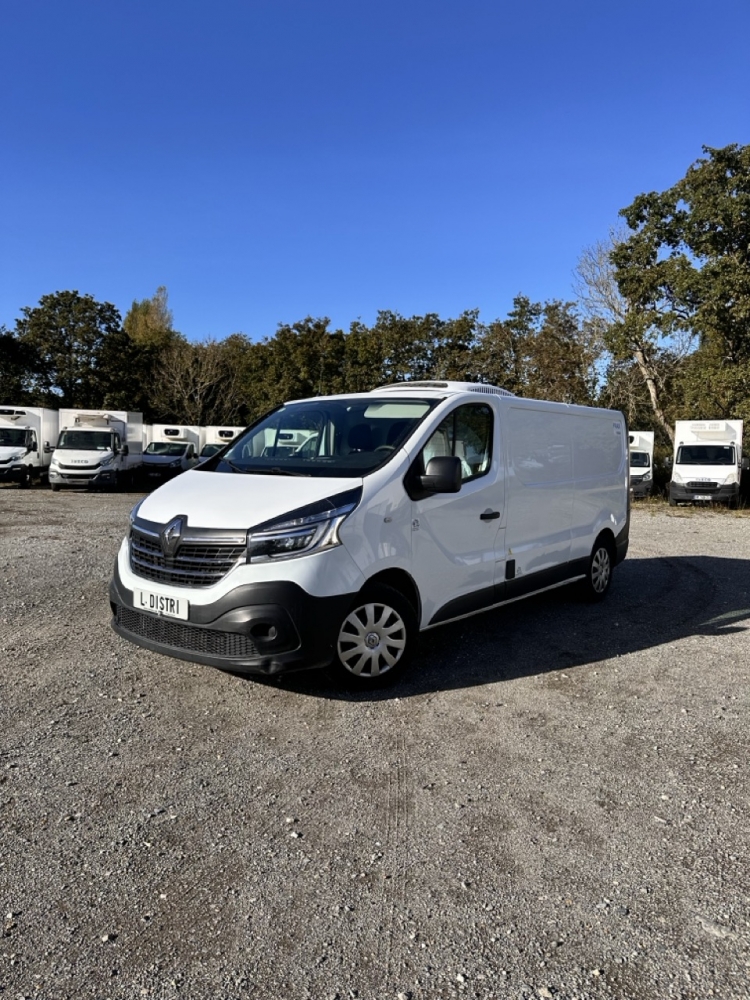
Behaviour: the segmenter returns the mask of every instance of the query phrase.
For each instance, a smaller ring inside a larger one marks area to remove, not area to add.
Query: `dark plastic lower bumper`
[[[0,483],[7,482],[20,482],[25,478],[27,471],[26,467],[21,465],[9,466],[0,466]]]
[[[112,627],[122,637],[138,645],[163,654],[235,672],[267,676],[326,665],[331,661],[340,623],[348,610],[354,595],[348,594],[325,598],[313,597],[292,582],[262,583],[239,586],[211,605],[191,604],[187,622],[143,611],[135,606],[133,592],[123,585],[116,565],[110,588],[110,602],[113,614]],[[143,580],[144,589],[149,590],[148,580]],[[184,595],[189,602],[189,590]]]
[[[703,491],[699,488],[688,487],[671,482],[669,488],[669,497],[670,501],[686,503],[703,502],[727,503],[736,501],[739,496],[739,483],[722,486],[717,489]]]
[[[634,498],[641,499],[651,495],[653,487],[653,479],[645,482],[632,482],[631,485],[632,494]]]

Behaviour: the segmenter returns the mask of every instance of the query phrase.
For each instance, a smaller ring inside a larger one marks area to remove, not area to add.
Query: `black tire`
[[[729,510],[737,510],[739,506],[739,498],[735,497],[731,497],[728,501],[727,505]]]
[[[670,507],[676,507],[678,502],[670,497],[668,501]]]
[[[60,486],[56,484],[50,484],[50,487],[53,492],[57,492],[60,490]]]
[[[24,473],[18,484],[20,489],[30,488],[32,484],[33,480],[33,475],[31,466],[24,469]]]
[[[586,577],[583,583],[583,592],[587,600],[595,603],[604,600],[611,586],[613,574],[615,557],[613,542],[607,535],[600,535],[593,547],[589,560]]]
[[[413,655],[418,633],[417,614],[411,603],[397,589],[381,584],[374,584],[363,589],[353,603],[338,627],[335,643],[334,657],[329,669],[337,682],[345,686],[361,690],[374,688],[395,681],[403,672]]]

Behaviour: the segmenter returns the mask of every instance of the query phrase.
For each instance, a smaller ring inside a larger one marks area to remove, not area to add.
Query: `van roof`
[[[389,391],[406,391],[415,390],[422,393],[426,390],[439,390],[441,394],[450,393],[473,392],[513,397],[513,393],[503,388],[489,384],[454,381],[403,381],[382,385],[371,391],[374,394]]]

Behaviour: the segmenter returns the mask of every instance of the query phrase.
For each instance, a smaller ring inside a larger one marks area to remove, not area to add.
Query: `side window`
[[[114,448],[115,452],[119,452],[121,447],[121,441],[120,436],[117,432],[113,435],[114,441]]]
[[[454,456],[461,460],[462,481],[467,482],[486,474],[489,470],[492,458],[492,444],[493,412],[490,406],[483,404],[467,404],[456,409],[443,420],[425,445],[422,452],[422,462],[425,469],[430,459],[435,457]]]

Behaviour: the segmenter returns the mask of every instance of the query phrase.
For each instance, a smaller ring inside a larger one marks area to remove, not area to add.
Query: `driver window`
[[[467,404],[456,409],[444,419],[423,448],[422,461],[425,469],[430,459],[435,457],[454,456],[460,458],[462,482],[467,482],[486,474],[491,466],[493,414],[491,407],[485,404]]]

